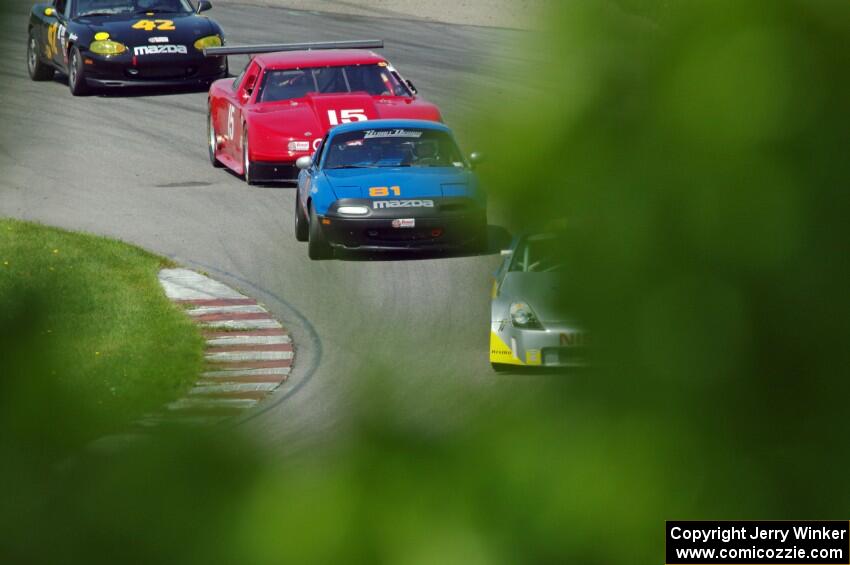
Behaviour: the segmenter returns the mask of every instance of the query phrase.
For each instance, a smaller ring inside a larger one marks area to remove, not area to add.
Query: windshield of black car
[[[75,17],[83,17],[89,15],[125,15],[155,13],[190,13],[194,11],[192,5],[186,0],[77,0],[75,4]]]
[[[258,101],[266,102],[290,100],[300,98],[312,93],[324,94],[337,93],[363,92],[376,96],[410,96],[408,89],[388,67],[386,63],[297,69],[272,69],[265,72],[260,88]]]
[[[564,251],[562,238],[548,234],[531,235],[521,241],[513,255],[510,271],[527,272],[548,272],[560,270],[563,266],[562,257]]]
[[[324,169],[395,167],[464,167],[465,165],[454,139],[445,131],[421,128],[393,128],[391,129],[375,129],[354,131],[335,135],[329,140],[324,162]]]

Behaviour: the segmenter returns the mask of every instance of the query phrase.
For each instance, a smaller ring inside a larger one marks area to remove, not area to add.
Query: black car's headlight
[[[199,51],[203,51],[204,48],[221,47],[223,43],[221,37],[217,35],[213,35],[211,36],[207,36],[199,39],[194,42],[194,47]]]
[[[544,329],[531,307],[527,303],[521,302],[513,302],[510,307],[510,315],[512,323],[515,327],[526,329]]]
[[[127,50],[127,48],[124,44],[108,39],[101,40],[94,40],[89,46],[89,50],[94,53],[101,55],[115,55],[120,54]]]

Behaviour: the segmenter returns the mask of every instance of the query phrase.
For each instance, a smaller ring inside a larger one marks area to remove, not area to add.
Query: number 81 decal
[[[391,191],[394,196],[400,196],[400,186],[394,186],[388,187],[384,186],[382,187],[373,187],[369,188],[369,197],[383,197],[388,196]]]

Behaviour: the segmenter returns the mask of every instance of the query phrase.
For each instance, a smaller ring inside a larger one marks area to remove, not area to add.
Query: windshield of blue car
[[[453,138],[445,131],[421,128],[393,128],[391,129],[371,129],[348,132],[335,135],[330,139],[324,162],[324,169],[396,167],[464,167],[465,163]]]
[[[125,15],[155,13],[173,13],[188,14],[194,11],[192,5],[186,0],[76,0],[74,9],[76,18],[95,15]]]
[[[362,92],[377,96],[410,96],[409,90],[384,63],[373,64],[299,69],[274,69],[265,71],[257,101],[264,102],[282,101],[301,98],[309,94],[324,94]]]
[[[550,234],[540,234],[527,237],[519,243],[512,256],[510,271],[527,272],[549,272],[561,270],[563,264],[562,258],[564,251],[563,238]]]

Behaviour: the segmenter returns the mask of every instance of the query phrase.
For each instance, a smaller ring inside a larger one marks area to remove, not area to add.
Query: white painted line
[[[291,359],[293,356],[293,352],[287,351],[247,351],[245,352],[233,352],[209,353],[204,356],[206,360],[214,362],[230,362],[253,361],[270,361]]]
[[[287,367],[279,367],[277,368],[240,369],[210,371],[202,374],[203,377],[208,378],[220,379],[224,380],[228,378],[254,376],[279,376],[283,377],[289,374],[292,368]]]
[[[282,325],[274,319],[247,320],[229,320],[201,323],[202,327],[211,328],[224,328],[238,330],[265,329],[282,329]]]
[[[194,397],[192,398],[182,398],[167,405],[167,409],[173,411],[198,408],[202,409],[229,408],[247,408],[253,406],[258,401],[255,399],[239,399],[217,398],[202,398]]]
[[[247,345],[274,345],[291,343],[291,338],[287,335],[278,335],[276,336],[226,336],[213,338],[206,341],[207,345],[212,346]]]
[[[209,314],[240,313],[268,313],[267,310],[260,306],[256,305],[235,305],[231,306],[223,306],[217,307],[213,306],[205,307],[198,307],[187,310],[187,314],[191,316],[197,316]]]
[[[164,269],[159,272],[159,279],[168,297],[172,300],[223,299],[229,299],[248,298],[230,287],[191,270],[179,269]]]
[[[279,385],[279,383],[241,383],[219,384],[212,384],[200,383],[188,393],[188,394],[199,396],[226,393],[251,392],[269,392],[275,390]]]

